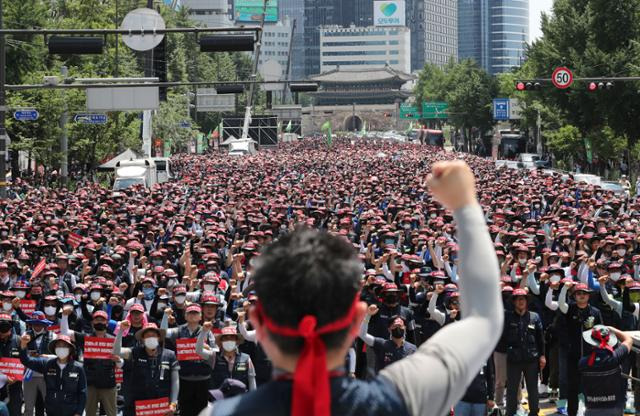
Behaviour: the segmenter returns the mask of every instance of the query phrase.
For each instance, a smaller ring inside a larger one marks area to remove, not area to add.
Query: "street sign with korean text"
[[[38,119],[39,117],[39,113],[37,110],[33,109],[22,109],[14,112],[14,119],[18,120],[19,121],[34,121]]]
[[[504,121],[509,120],[510,114],[510,101],[508,98],[504,99],[503,98],[493,99],[493,116],[494,120],[500,120]]]
[[[422,119],[448,119],[448,104],[445,102],[424,102],[422,108]]]
[[[400,107],[400,119],[407,120],[416,120],[421,118],[421,113],[418,108],[417,106],[408,105],[403,103]]]
[[[76,114],[74,117],[74,121],[77,123],[86,124],[106,124],[108,119],[107,114]]]

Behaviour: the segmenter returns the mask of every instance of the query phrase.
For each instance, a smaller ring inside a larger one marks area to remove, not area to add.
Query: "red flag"
[[[34,270],[32,274],[32,277],[36,277],[41,273],[43,272],[46,266],[46,259],[43,258],[37,265]]]
[[[75,249],[77,249],[79,245],[80,245],[82,241],[82,237],[79,235],[75,233],[69,233],[67,241],[68,244]]]

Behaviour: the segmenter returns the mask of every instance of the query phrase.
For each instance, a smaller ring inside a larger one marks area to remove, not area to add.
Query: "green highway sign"
[[[445,102],[423,102],[422,111],[422,118],[427,119],[448,119],[448,104]]]
[[[413,106],[405,104],[400,105],[400,119],[407,120],[416,120],[420,118],[421,118],[421,114],[417,107],[418,106]]]

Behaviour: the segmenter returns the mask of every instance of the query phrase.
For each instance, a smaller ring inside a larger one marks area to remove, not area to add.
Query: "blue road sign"
[[[510,99],[493,99],[493,118],[496,120],[506,121],[509,120],[509,116],[510,110],[509,108],[510,104]]]
[[[191,128],[191,123],[188,121],[181,121],[179,124],[180,127],[186,129]]]
[[[76,114],[74,117],[74,121],[77,123],[86,124],[106,124],[108,119],[107,114]]]
[[[23,110],[18,110],[14,112],[14,119],[18,120],[19,121],[34,121],[38,119],[39,118],[39,114],[37,110],[33,109],[27,109]]]

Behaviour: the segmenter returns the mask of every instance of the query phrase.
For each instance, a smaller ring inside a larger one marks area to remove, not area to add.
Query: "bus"
[[[526,152],[526,137],[521,134],[519,130],[501,130],[499,131],[501,139],[499,149],[499,154],[501,159],[513,160],[517,158],[519,154]]]
[[[417,132],[416,137],[420,142],[422,144],[426,144],[439,147],[444,149],[444,141],[445,143],[444,135],[442,130],[428,129],[419,129],[415,131]]]

